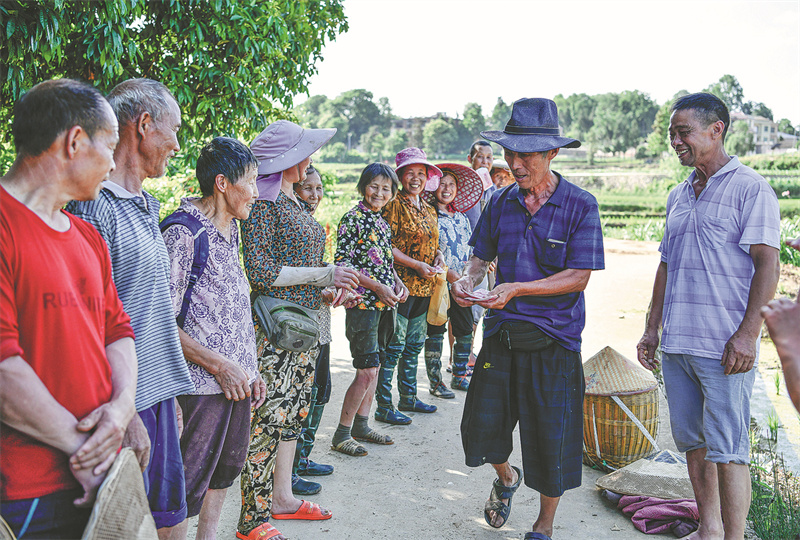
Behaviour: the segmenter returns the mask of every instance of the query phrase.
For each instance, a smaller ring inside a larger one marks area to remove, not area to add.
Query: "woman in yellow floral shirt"
[[[425,153],[417,148],[407,148],[396,155],[397,172],[402,188],[394,199],[384,207],[383,217],[392,229],[392,250],[398,275],[409,290],[410,295],[406,302],[399,304],[394,336],[386,349],[386,354],[381,363],[376,393],[377,409],[374,418],[387,423],[401,425],[409,424],[411,419],[394,408],[392,403],[391,386],[395,366],[399,365],[398,371],[399,411],[431,413],[437,411],[435,406],[426,404],[417,399],[416,371],[418,357],[424,345],[427,331],[427,313],[437,268],[443,264],[443,256],[438,247],[438,223],[436,210],[419,196],[426,189],[435,190],[442,173],[437,167],[427,161]]]

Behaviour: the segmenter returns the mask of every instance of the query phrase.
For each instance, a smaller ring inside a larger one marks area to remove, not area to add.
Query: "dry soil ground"
[[[429,397],[423,361],[419,373],[420,397],[439,406],[437,414],[416,414],[410,426],[388,426],[372,421],[373,426],[392,435],[397,443],[387,447],[369,445],[369,456],[354,459],[330,450],[330,441],[337,424],[343,395],[353,375],[348,346],[344,333],[344,312],[341,308],[334,310],[331,366],[334,391],[325,412],[312,460],[335,465],[335,474],[320,479],[324,490],[309,499],[333,510],[333,519],[315,522],[289,521],[274,522],[288,539],[438,539],[447,540],[466,539],[501,540],[522,538],[535,519],[539,506],[537,494],[523,485],[514,498],[510,519],[503,529],[493,529],[484,522],[482,510],[495,474],[489,465],[471,469],[465,466],[458,432],[465,393],[450,401]],[[593,274],[586,292],[587,318],[582,352],[585,360],[608,344],[632,360],[641,334],[659,257],[656,243],[606,240],[606,269]],[[644,539],[627,518],[602,500],[594,481],[603,474],[584,465],[583,486],[565,493],[558,512],[553,539]],[[797,472],[796,448],[800,448],[800,434],[797,417],[784,393],[776,395],[773,379],[777,359],[769,342],[762,345],[762,367],[754,395],[754,415],[762,422],[774,406],[785,425],[793,429],[781,429],[781,445],[792,468]],[[237,483],[229,491],[217,537],[234,539],[241,495]],[[675,450],[669,432],[666,404],[662,398],[659,445]],[[521,463],[518,447],[510,459],[513,464]],[[196,519],[189,528],[192,538]],[[665,534],[654,538],[672,538]]]

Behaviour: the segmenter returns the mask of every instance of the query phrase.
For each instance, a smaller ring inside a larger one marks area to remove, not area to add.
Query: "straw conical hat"
[[[685,459],[680,455],[668,450],[664,450],[648,458],[641,459],[616,471],[597,479],[596,484],[600,488],[627,495],[634,495],[654,497],[670,500],[675,499],[694,499],[694,494],[689,477]]]
[[[589,359],[583,366],[586,385],[586,394],[606,396],[613,395],[626,395],[642,393],[652,390],[657,386],[657,382],[652,373],[637,365],[613,349],[607,346]]]

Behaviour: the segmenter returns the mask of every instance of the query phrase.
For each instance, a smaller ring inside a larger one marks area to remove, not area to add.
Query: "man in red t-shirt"
[[[12,132],[17,153],[15,162],[0,182],[0,413],[3,423],[0,438],[0,512],[17,536],[28,538],[72,538],[82,535],[97,489],[114,460],[127,426],[135,411],[134,401],[137,367],[132,330],[113,283],[107,246],[92,226],[60,210],[69,201],[94,199],[114,165],[113,154],[118,138],[116,117],[107,101],[93,87],[68,79],[46,81],[29,90],[15,105]]]

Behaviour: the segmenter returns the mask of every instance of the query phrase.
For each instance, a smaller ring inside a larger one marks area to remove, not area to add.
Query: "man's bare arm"
[[[490,291],[486,301],[477,302],[480,306],[491,309],[502,309],[512,299],[516,297],[533,296],[554,296],[584,291],[593,270],[589,269],[566,269],[542,279],[526,282],[513,282],[500,284]]]
[[[667,263],[662,261],[657,269],[649,311],[646,321],[646,327],[644,333],[637,346],[637,357],[641,365],[651,371],[657,367],[658,363],[654,356],[659,344],[659,331],[662,321],[668,268]]]
[[[73,454],[88,438],[87,434],[79,432],[76,428],[78,421],[74,415],[65,408],[55,399],[29,364],[21,356],[13,356],[0,363],[0,411],[2,415],[3,423],[37,440],[59,449],[68,455]]]
[[[98,475],[110,468],[117,451],[121,444],[127,427],[136,413],[135,406],[135,398],[138,367],[133,338],[127,337],[118,340],[106,346],[106,355],[110,366],[113,389],[111,400],[92,411],[77,424],[78,430],[92,433],[89,438],[69,460],[74,469],[94,468],[94,474]]]
[[[748,295],[748,301],[744,317],[737,330],[726,343],[721,363],[725,368],[725,374],[745,373],[754,367],[756,353],[756,342],[760,333],[762,323],[761,308],[774,298],[780,274],[779,251],[775,248],[762,244],[750,246],[750,253],[755,269]]]
[[[466,299],[466,295],[472,292],[475,285],[481,283],[487,272],[490,263],[472,255],[465,266],[462,277],[452,284],[451,291],[456,302],[463,307],[467,307],[472,305],[476,302]]]

